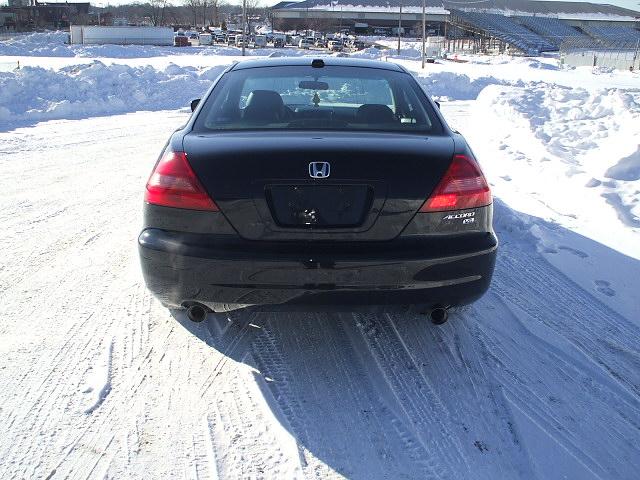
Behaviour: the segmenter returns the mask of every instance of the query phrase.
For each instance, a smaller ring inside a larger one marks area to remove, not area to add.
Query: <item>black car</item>
[[[498,242],[492,228],[492,199],[488,183],[464,138],[448,126],[434,103],[404,68],[392,63],[339,58],[279,58],[244,61],[231,66],[217,79],[201,101],[192,102],[193,113],[187,124],[171,136],[146,185],[143,228],[138,241],[146,285],[167,308],[186,308],[190,319],[203,320],[209,311],[228,311],[249,306],[270,311],[286,309],[357,310],[412,309],[430,314],[435,324],[446,321],[448,308],[477,300],[490,286]]]

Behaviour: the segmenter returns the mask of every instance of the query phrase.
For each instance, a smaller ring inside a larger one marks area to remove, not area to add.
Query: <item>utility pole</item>
[[[425,67],[426,41],[426,0],[422,0],[422,69],[426,68]]]
[[[400,4],[399,13],[398,35],[397,55],[399,56],[400,55],[401,43],[401,34],[402,28],[401,24],[402,18],[402,4]]]
[[[242,9],[242,56],[245,56],[246,30],[246,0],[243,0]]]

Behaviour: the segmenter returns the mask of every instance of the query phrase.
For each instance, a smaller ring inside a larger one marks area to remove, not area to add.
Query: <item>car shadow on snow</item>
[[[640,263],[609,248],[549,222],[514,211],[496,201],[496,226],[502,243],[492,288],[482,300],[453,314],[447,324],[436,328],[424,316],[409,314],[288,313],[214,314],[201,324],[190,323],[182,312],[173,313],[179,323],[221,355],[212,355],[213,379],[233,372],[239,362],[249,365],[258,391],[273,417],[296,440],[301,469],[322,476],[335,472],[349,478],[565,478],[633,478],[640,465],[632,445],[640,443],[640,427],[632,418],[640,418],[640,330],[637,319],[622,315],[601,301],[613,298],[597,289],[580,287],[545,259],[553,256],[612,265],[618,272],[608,285],[640,275]],[[241,425],[226,425],[241,438],[246,433]],[[569,262],[562,267],[577,274],[585,272]],[[211,389],[230,389],[220,381],[206,386]],[[218,400],[217,411],[226,408],[224,400]],[[278,446],[266,445],[266,452]]]

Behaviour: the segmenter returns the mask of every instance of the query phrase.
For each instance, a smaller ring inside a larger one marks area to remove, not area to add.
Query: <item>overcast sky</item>
[[[611,4],[640,11],[640,0],[611,0],[605,1],[591,0],[590,3]],[[91,1],[92,4],[100,6],[105,6],[108,4],[114,5],[121,4],[132,3],[136,0],[103,0],[99,1]],[[270,6],[279,2],[281,0],[259,0],[261,6]],[[352,4],[365,3],[367,0],[343,0],[345,1],[340,3],[350,3]],[[242,0],[221,0],[233,4],[241,4]],[[172,4],[181,4],[183,0],[172,0]],[[146,0],[137,0],[143,2]],[[559,0],[550,0],[554,2]],[[5,2],[0,2],[4,4]]]

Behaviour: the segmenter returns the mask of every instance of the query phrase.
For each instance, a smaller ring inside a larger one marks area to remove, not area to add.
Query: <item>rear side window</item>
[[[279,66],[236,70],[225,74],[206,101],[196,121],[194,129],[198,131],[218,131],[259,129],[272,130],[358,130],[437,134],[442,132],[442,127],[425,96],[411,76],[405,73],[371,68],[337,66],[320,68],[313,68],[309,66]]]

